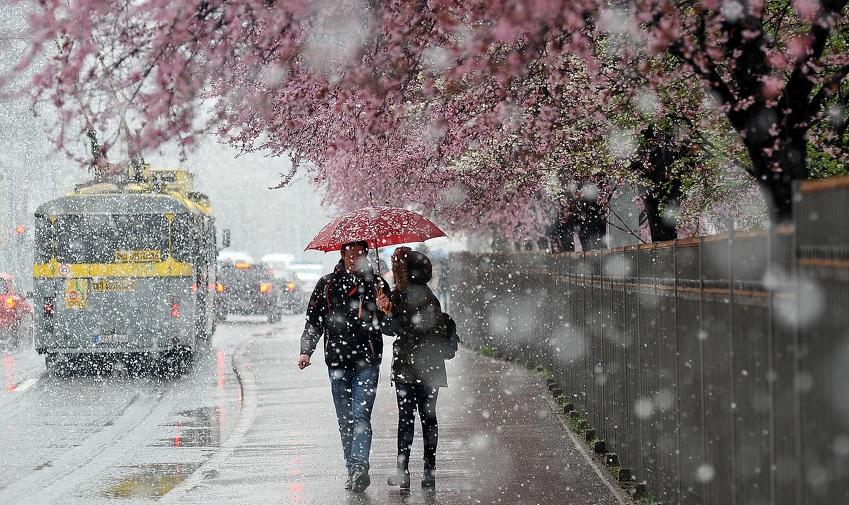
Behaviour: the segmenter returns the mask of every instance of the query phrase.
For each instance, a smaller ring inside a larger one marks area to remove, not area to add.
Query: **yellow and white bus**
[[[133,182],[101,182],[78,186],[74,192],[41,205],[35,213],[35,258],[33,270],[34,338],[37,352],[45,355],[48,371],[54,371],[78,359],[122,359],[129,367],[152,362],[168,370],[184,371],[191,363],[200,339],[211,337],[215,323],[214,296],[217,252],[215,222],[208,197],[192,190],[192,175],[182,170],[154,170],[146,167]],[[224,232],[224,243],[229,242],[229,234]]]

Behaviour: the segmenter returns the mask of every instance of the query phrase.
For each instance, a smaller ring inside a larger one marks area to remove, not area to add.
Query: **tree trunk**
[[[804,180],[808,178],[807,155],[807,141],[803,134],[791,134],[782,130],[779,134],[779,148],[772,151],[766,151],[761,143],[744,139],[752,164],[753,175],[758,182],[765,197],[771,222],[777,225],[791,223],[793,218],[793,182],[797,180]],[[780,171],[772,170],[774,166],[780,167]]]
[[[663,216],[660,208],[663,203],[665,208],[670,205],[676,205],[680,202],[677,200],[662,202],[657,198],[653,192],[649,190],[644,192],[642,196],[643,212],[647,220],[651,236],[651,240],[653,243],[673,240],[677,239],[677,229],[676,224]]]
[[[583,250],[602,249],[607,247],[605,240],[607,229],[607,209],[594,201],[592,202],[581,202],[580,206],[580,210],[577,215],[578,236]]]
[[[548,236],[553,245],[553,248],[558,252],[570,252],[575,250],[574,233],[574,222],[572,216],[562,215],[558,215],[557,219],[549,229]]]

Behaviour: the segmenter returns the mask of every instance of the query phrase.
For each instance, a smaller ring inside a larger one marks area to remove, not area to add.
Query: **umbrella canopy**
[[[308,250],[332,251],[341,249],[342,244],[361,241],[367,241],[370,249],[411,242],[421,242],[433,238],[446,236],[444,232],[426,218],[414,212],[400,208],[380,206],[363,208],[345,214],[328,223],[314,238],[306,248]]]

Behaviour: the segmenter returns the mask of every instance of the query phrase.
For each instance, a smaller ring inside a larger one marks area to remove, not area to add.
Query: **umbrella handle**
[[[377,268],[377,273],[378,279],[382,279],[379,254],[379,250],[376,246],[375,248]],[[376,300],[379,292],[382,292],[382,283],[376,282],[374,285],[375,295]]]

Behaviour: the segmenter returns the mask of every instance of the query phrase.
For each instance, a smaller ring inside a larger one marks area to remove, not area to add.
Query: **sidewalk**
[[[411,496],[401,496],[397,489],[386,486],[386,477],[394,471],[397,412],[394,393],[388,379],[389,359],[383,363],[373,419],[374,435],[371,462],[372,486],[361,496],[344,490],[345,471],[326,369],[319,352],[311,367],[299,372],[295,364],[301,327],[301,318],[286,319],[271,335],[246,342],[235,362],[244,387],[244,405],[241,419],[222,451],[184,483],[162,499],[167,503],[249,503],[253,505],[270,503],[325,504],[347,503],[506,504],[618,504],[617,499],[573,444],[543,395],[535,377],[523,369],[463,350],[448,365],[449,387],[440,392],[438,416],[440,424],[437,493],[427,496],[420,488],[422,445],[418,422],[411,463],[413,482]],[[388,338],[385,356],[391,356]]]

